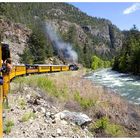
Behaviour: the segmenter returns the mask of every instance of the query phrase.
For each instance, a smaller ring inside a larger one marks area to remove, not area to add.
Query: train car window
[[[8,58],[10,58],[10,52],[9,45],[7,44],[2,44],[2,58],[3,62]]]
[[[25,64],[25,65],[27,69],[31,67],[30,66],[29,64]]]

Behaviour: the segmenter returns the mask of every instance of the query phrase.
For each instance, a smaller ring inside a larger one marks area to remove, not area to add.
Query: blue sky
[[[86,13],[91,16],[95,16],[97,17],[104,18],[108,19],[119,28],[122,30],[126,30],[132,28],[134,23],[140,31],[140,2],[138,3],[126,2],[120,3],[114,2],[104,2],[100,3],[94,2],[72,2],[69,4],[71,4],[78,8],[82,11]]]

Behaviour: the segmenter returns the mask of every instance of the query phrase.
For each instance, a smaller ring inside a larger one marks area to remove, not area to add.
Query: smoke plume
[[[50,40],[51,41],[54,48],[57,52],[60,58],[63,58],[61,59],[68,61],[66,62],[75,63],[78,61],[78,57],[77,54],[73,49],[71,45],[71,44],[64,42],[63,41],[56,32],[53,27],[50,23],[46,22],[45,25],[46,32]]]

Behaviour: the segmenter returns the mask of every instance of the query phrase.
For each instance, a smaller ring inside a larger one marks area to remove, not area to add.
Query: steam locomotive
[[[10,45],[2,43],[4,44],[0,44],[0,138],[2,135],[2,106],[3,100],[7,98],[7,95],[9,91],[10,87],[10,81],[15,77],[24,75],[35,74],[43,73],[54,72],[67,71],[74,70],[78,70],[78,66],[76,64],[64,65],[48,65],[36,64],[32,65],[28,64],[16,65],[12,66],[12,67],[9,71],[7,67],[6,60],[9,58],[11,58],[10,53],[9,46]]]

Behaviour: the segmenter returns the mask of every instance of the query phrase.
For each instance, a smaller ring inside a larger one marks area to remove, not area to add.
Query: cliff
[[[0,21],[0,25],[1,35],[2,41],[8,44],[9,44],[9,45],[11,51],[11,53],[13,64],[18,64],[20,58],[18,54],[22,54],[25,47],[29,46],[28,45],[27,43],[30,35],[31,34],[31,30],[25,26],[21,24],[12,22],[10,20],[2,19],[1,17]]]

